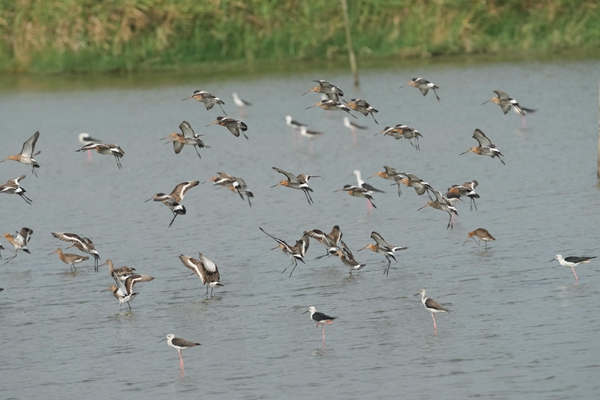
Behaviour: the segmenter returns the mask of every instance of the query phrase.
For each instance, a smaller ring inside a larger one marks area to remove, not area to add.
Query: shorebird
[[[36,174],[35,168],[39,168],[40,166],[36,160],[33,157],[41,153],[39,152],[41,151],[35,152],[35,146],[40,134],[38,130],[26,141],[24,143],[22,148],[21,153],[14,155],[10,155],[0,162],[0,163],[7,160],[11,160],[19,162],[27,165],[31,165],[33,174],[37,177],[37,172]]]
[[[205,91],[199,90],[195,90],[190,96],[181,100],[182,101],[187,100],[192,98],[200,102],[204,103],[206,110],[209,110],[213,108],[215,104],[219,105],[224,114],[227,115],[221,105],[225,104],[221,99],[217,97],[213,94]]]
[[[517,101],[509,97],[507,93],[499,90],[492,91],[497,94],[497,97],[493,97],[488,100],[481,105],[486,104],[489,102],[493,102],[501,107],[502,111],[505,115],[509,112],[512,105],[515,109],[515,112],[525,117],[525,109],[519,105]],[[534,110],[526,109],[530,112],[536,111]]]
[[[223,172],[217,172],[218,176],[214,176],[207,180],[201,183],[203,184],[209,182],[213,182],[213,186],[228,186],[232,184],[235,180],[235,177]]]
[[[306,127],[307,125],[294,120],[291,115],[287,115],[285,118],[286,120],[286,124],[290,127],[295,131],[299,130],[302,127]]]
[[[478,155],[489,156],[493,158],[497,157],[504,165],[505,163],[501,157],[503,157],[503,155],[483,132],[479,129],[475,129],[472,137],[478,141],[479,146],[470,148],[471,149],[459,154],[462,155],[471,152],[473,152]]]
[[[235,93],[231,93],[231,97],[233,97],[233,102],[234,102],[236,106],[240,107],[242,113],[244,113],[244,109],[248,106],[251,106],[252,104],[241,98],[234,92]]]
[[[179,257],[184,266],[185,266],[194,272],[202,282],[202,284],[207,286],[207,290],[205,295],[208,295],[208,289],[211,288],[211,297],[215,287],[225,286],[220,283],[220,276],[217,265],[206,257],[201,253],[199,253],[199,259],[195,259],[186,255],[181,254]]]
[[[76,264],[85,261],[89,259],[89,257],[76,254],[69,254],[63,253],[62,249],[60,248],[56,248],[58,249],[53,252],[48,254],[49,255],[56,253],[58,253],[58,257],[65,263],[70,265],[72,271],[76,270],[75,265]]]
[[[334,254],[339,256],[341,261],[347,266],[349,267],[349,275],[352,275],[352,271],[356,271],[362,269],[366,264],[359,263],[355,260],[353,255],[349,248],[345,247],[342,249],[338,249]]]
[[[146,282],[151,281],[155,278],[153,276],[133,274],[128,276],[125,280],[125,282],[123,282],[115,276],[113,274],[113,277],[116,283],[103,290],[102,292],[110,290],[112,291],[114,297],[119,300],[120,306],[120,310],[123,303],[127,303],[131,311],[130,302],[140,293],[136,292],[133,292],[133,287],[136,283],[141,282]]]
[[[85,253],[89,254],[94,257],[94,262],[95,272],[98,272],[98,261],[100,258],[99,254],[95,247],[93,243],[89,238],[80,236],[72,233],[52,232],[52,235],[56,238],[62,241],[72,243],[67,249],[74,247]]]
[[[27,245],[33,232],[34,231],[24,226],[19,233],[18,231],[14,236],[4,232],[4,236],[9,243],[15,248],[15,256],[6,259],[5,263],[9,262],[17,256],[18,250],[22,250],[27,253],[31,254],[27,246]]]
[[[307,110],[314,107],[319,107],[325,110],[334,111],[344,111],[348,113],[350,115],[357,119],[357,117],[350,112],[350,108],[336,101],[332,100],[322,100],[312,105],[314,106],[307,107],[306,110]]]
[[[325,234],[323,231],[316,229],[305,231],[304,230],[303,235],[316,240],[320,243],[326,248],[327,252],[326,254],[316,257],[316,260],[326,256],[333,255],[339,250],[345,247],[345,243],[341,240],[343,235],[338,225],[335,225],[329,234]]]
[[[107,144],[95,143],[93,144],[85,145],[80,149],[76,150],[76,152],[91,150],[96,150],[99,154],[108,155],[113,155],[116,161],[118,168],[121,169],[122,167],[120,160],[125,154],[123,150],[119,146],[112,144]]]
[[[165,205],[170,208],[173,214],[173,218],[170,223],[169,228],[172,225],[177,215],[185,215],[186,211],[185,207],[181,203],[185,195],[188,190],[198,185],[200,181],[186,181],[188,182],[183,182],[177,185],[170,194],[158,193],[154,195],[144,202],[152,200],[161,202]]]
[[[281,185],[287,187],[294,189],[302,190],[309,204],[315,204],[309,193],[314,191],[308,186],[308,181],[313,177],[321,177],[316,175],[300,174],[296,176],[290,173],[276,167],[272,167],[272,169],[286,176],[288,180],[283,180],[279,181],[276,185],[271,186],[271,188]]]
[[[87,133],[79,133],[78,138],[79,142],[83,145],[95,144],[96,143],[101,143],[101,140],[93,138]],[[92,161],[92,154],[90,150],[88,150],[87,153],[87,157],[88,161]]]
[[[184,364],[182,356],[181,351],[195,346],[202,345],[199,343],[191,342],[180,338],[176,338],[174,334],[168,334],[165,339],[161,340],[160,342],[167,340],[168,346],[175,348],[178,352],[180,359],[180,370],[183,374],[184,370]]]
[[[115,268],[111,259],[107,259],[105,263],[101,264],[100,266],[108,265],[109,269],[109,273],[111,277],[115,280],[119,280],[125,282],[128,277],[135,274],[135,268],[131,268],[126,266],[123,266],[119,268]]]
[[[488,241],[494,241],[495,239],[489,232],[489,231],[483,228],[479,228],[473,231],[469,232],[468,231],[468,236],[463,245],[464,246],[469,239],[473,238],[473,240],[477,242],[478,246],[480,245],[480,241],[479,243],[474,237],[478,237],[480,240],[485,242],[485,246],[486,251],[488,249],[487,244]]]
[[[28,198],[25,194],[26,190],[20,186],[19,182],[27,176],[22,175],[14,179],[9,180],[6,184],[0,186],[0,193],[13,194],[18,194],[26,203],[30,205],[32,204],[32,200]]]
[[[461,185],[454,185],[450,188],[448,188],[447,193],[444,194],[444,197],[452,202],[453,201],[459,201],[461,196],[466,196],[470,198],[470,211],[474,206],[477,211],[477,206],[475,200],[476,198],[480,198],[479,194],[475,193],[475,189],[478,185],[478,181],[474,180],[470,182],[466,182]]]
[[[351,101],[345,103],[349,108],[362,114],[365,116],[371,115],[374,121],[378,124],[378,123],[374,116],[374,113],[378,113],[379,111],[371,106],[366,100],[360,99],[351,99]]]
[[[447,228],[453,229],[453,215],[458,215],[457,209],[455,208],[449,200],[445,199],[439,191],[433,189],[433,192],[436,198],[435,200],[431,200],[423,206],[416,211],[418,211],[428,206],[437,209],[442,210],[448,213],[450,217],[448,223]]]
[[[356,144],[356,130],[359,129],[367,129],[366,127],[355,123],[351,121],[348,117],[343,117],[344,126],[351,130],[353,139],[353,144]]]
[[[361,172],[358,170],[354,170],[353,173],[356,176],[358,187],[362,189],[367,190],[369,195],[371,195],[375,192],[384,193],[384,191],[377,189],[371,185],[366,183],[365,182],[362,178],[361,176]],[[372,203],[369,199],[368,207],[373,204]]]
[[[338,317],[331,317],[321,312],[317,312],[315,306],[310,306],[303,314],[310,312],[310,319],[316,323],[316,328],[318,328],[320,324],[322,328],[322,342],[325,346],[325,340],[324,325],[327,324],[329,325],[333,324],[333,320]]]
[[[594,256],[570,256],[565,258],[564,259],[562,255],[558,254],[550,261],[558,260],[560,265],[566,267],[571,268],[577,281],[579,280],[575,272],[575,267],[583,263],[589,263],[593,259],[598,257]]]
[[[423,78],[412,78],[412,80],[408,82],[404,85],[399,88],[402,88],[406,86],[410,86],[415,87],[419,89],[423,96],[427,95],[429,89],[432,89],[435,95],[437,100],[440,101],[440,99],[435,90],[440,88],[433,83]]]
[[[387,180],[390,180],[396,182],[393,184],[397,184],[398,188],[398,196],[401,196],[402,192],[401,194],[400,186],[397,181],[403,178],[398,174],[400,174],[395,168],[387,166],[383,166],[385,171],[379,171],[372,175],[367,178],[368,179],[377,176]]]
[[[377,208],[373,202],[373,199],[371,195],[369,190],[356,186],[349,185],[345,185],[341,188],[333,192],[344,191],[350,195],[354,197],[362,197],[368,199],[368,209],[369,207]]]
[[[415,175],[410,173],[406,173],[398,172],[396,179],[396,183],[398,186],[398,193],[401,197],[400,183],[404,184],[405,186],[414,188],[416,193],[419,195],[423,195],[427,192],[431,200],[431,194],[434,190],[431,185],[426,182]]]
[[[316,82],[320,85],[312,87],[310,90],[300,95],[302,96],[308,93],[312,92],[324,94],[328,97],[327,98],[336,102],[339,102],[340,97],[343,97],[344,95],[343,91],[338,87],[324,80],[313,80],[313,82]]]
[[[376,134],[381,134],[393,137],[397,140],[404,138],[408,140],[411,145],[417,150],[420,150],[419,137],[423,137],[419,131],[409,126],[402,124],[396,124],[398,125],[385,127],[382,131]],[[412,139],[415,139],[415,143],[412,142]]]
[[[422,296],[421,300],[425,308],[431,312],[431,314],[434,326],[434,332],[437,332],[436,320],[434,314],[437,313],[447,313],[451,311],[443,307],[436,301],[426,296],[426,289],[421,289],[418,293],[413,296],[421,295]]]
[[[309,246],[309,239],[305,236],[298,240],[294,246],[290,246],[284,241],[271,235],[259,227],[261,231],[276,241],[279,245],[274,248],[270,250],[274,250],[280,248],[293,262],[280,273],[284,273],[290,266],[294,266],[290,273],[289,277],[291,277],[297,265],[297,261],[302,261],[300,262],[305,263],[303,259]]]
[[[360,251],[366,249],[370,250],[386,257],[387,261],[387,265],[384,271],[384,275],[388,276],[391,263],[391,260],[397,261],[394,255],[395,251],[399,251],[408,249],[408,247],[390,246],[383,238],[379,233],[373,231],[370,236],[376,243],[375,245],[371,244],[368,244],[359,250]]]
[[[239,137],[241,132],[247,140],[249,139],[245,133],[244,133],[248,128],[244,122],[228,117],[219,116],[217,119],[210,124],[206,125],[206,127],[217,124],[226,127],[234,136]]]
[[[202,158],[198,150],[205,147],[208,148],[210,147],[205,145],[200,138],[200,136],[194,132],[191,126],[187,121],[183,121],[179,126],[179,128],[182,132],[181,134],[175,132],[161,139],[162,140],[170,138],[171,139],[164,144],[173,143],[174,153],[179,154],[185,145],[191,145],[194,147],[199,158]]]
[[[234,179],[227,187],[233,192],[238,194],[243,201],[245,195],[250,207],[252,206],[250,199],[255,197],[252,192],[248,190],[247,185],[243,179],[238,177],[233,177]]]

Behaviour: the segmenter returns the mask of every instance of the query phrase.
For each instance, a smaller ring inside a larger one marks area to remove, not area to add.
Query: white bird
[[[437,313],[447,313],[451,311],[443,307],[436,301],[426,296],[426,289],[422,288],[415,296],[422,295],[422,299],[421,300],[425,308],[430,311],[433,320],[434,328],[435,333],[437,330],[436,322],[434,314]]]

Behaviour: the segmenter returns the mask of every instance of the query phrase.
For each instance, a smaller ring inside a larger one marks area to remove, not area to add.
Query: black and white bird
[[[475,129],[472,137],[478,141],[479,146],[473,147],[466,151],[459,154],[462,155],[471,152],[473,152],[478,155],[487,156],[494,158],[498,158],[504,165],[505,163],[502,158],[504,156],[496,147],[486,135],[479,129]]]
[[[399,88],[407,86],[415,87],[419,89],[423,96],[426,96],[429,90],[433,90],[437,100],[440,101],[440,99],[435,90],[440,88],[435,84],[431,82],[426,79],[418,77],[419,78],[412,78],[412,80],[408,82],[404,85]]]
[[[239,137],[241,132],[247,140],[249,138],[244,132],[248,130],[248,126],[243,122],[230,117],[217,116],[217,119],[210,124],[206,125],[206,127],[217,124],[226,127],[234,136]]]
[[[182,357],[181,351],[189,348],[201,345],[200,343],[193,342],[180,338],[176,338],[174,334],[168,334],[164,340],[163,338],[160,342],[167,340],[167,344],[171,347],[175,348],[178,352],[180,359],[180,370],[183,374],[184,370],[184,363]]]
[[[281,180],[276,184],[270,187],[272,188],[280,185],[294,189],[302,190],[304,193],[307,200],[310,205],[315,204],[309,192],[313,192],[313,189],[308,186],[308,181],[312,178],[321,176],[305,174],[300,174],[296,176],[277,167],[272,167],[272,169],[286,176],[288,180]]]
[[[51,234],[56,238],[62,241],[71,243],[73,244],[65,249],[68,249],[74,247],[85,253],[89,254],[94,257],[95,263],[94,262],[95,272],[98,272],[98,262],[100,258],[99,254],[95,247],[93,243],[89,238],[80,236],[72,233],[52,232]]]
[[[302,313],[310,313],[310,319],[316,323],[316,328],[318,328],[320,324],[322,328],[322,340],[323,346],[325,343],[325,339],[324,326],[325,324],[329,325],[333,324],[333,321],[338,317],[332,317],[320,312],[317,312],[315,306],[310,306],[306,312]]]
[[[29,254],[31,254],[27,246],[33,232],[30,228],[24,227],[18,232],[16,232],[14,236],[4,232],[4,236],[9,243],[15,248],[15,256],[6,259],[5,263],[9,262],[17,256],[19,249]]]
[[[25,195],[26,190],[20,186],[20,181],[26,178],[25,174],[18,177],[10,180],[5,184],[0,187],[0,193],[12,194],[16,194],[20,196],[26,203],[30,205],[32,204],[32,200]]]
[[[575,267],[581,264],[585,263],[589,263],[593,259],[598,257],[596,256],[570,256],[565,258],[564,259],[562,255],[558,254],[550,261],[558,260],[560,265],[566,267],[571,268],[577,281],[579,280],[575,272]]]
[[[291,277],[297,265],[297,261],[304,263],[304,257],[309,246],[309,240],[305,235],[299,240],[297,240],[295,246],[290,246],[284,241],[271,235],[259,227],[261,231],[273,239],[279,244],[271,250],[279,248],[291,259],[292,263],[281,272],[282,273],[286,271],[289,267],[294,266],[290,273],[289,277]]]
[[[202,284],[207,286],[207,290],[205,295],[208,295],[208,289],[211,288],[211,298],[214,287],[220,287],[224,286],[220,281],[220,274],[216,264],[201,253],[199,253],[199,260],[186,255],[181,254],[179,257],[184,266],[185,266],[194,272],[202,282]]]
[[[370,236],[376,243],[375,245],[371,244],[368,244],[359,250],[370,249],[370,250],[386,257],[387,261],[386,269],[385,267],[384,271],[384,275],[388,276],[391,263],[391,260],[397,261],[395,257],[395,251],[399,251],[408,249],[408,247],[392,246],[387,243],[379,233],[373,231]]]
[[[112,144],[92,143],[94,144],[83,145],[85,146],[75,151],[78,152],[95,150],[97,153],[105,155],[113,155],[116,161],[116,163],[119,169],[123,169],[120,160],[125,154],[123,150],[119,146]]]
[[[437,332],[437,327],[435,318],[434,314],[439,313],[447,313],[451,311],[443,307],[436,301],[428,297],[427,298],[426,289],[422,288],[417,294],[413,295],[417,297],[420,293],[422,297],[421,300],[425,308],[431,312],[431,314],[434,326],[434,332]]]
[[[203,103],[207,111],[213,108],[215,104],[219,105],[219,106],[224,114],[227,115],[222,106],[225,104],[221,99],[217,97],[213,94],[202,90],[195,90],[190,96],[181,100],[182,101],[187,100],[192,98],[198,101]]]
[[[161,202],[171,209],[173,214],[173,218],[170,223],[169,228],[172,225],[177,215],[185,215],[187,211],[185,207],[181,204],[187,191],[192,188],[198,185],[200,181],[187,181],[177,185],[170,194],[161,193],[157,193],[147,200],[145,202],[152,200],[156,201]]]
[[[128,276],[124,282],[116,277],[116,275],[113,275],[116,284],[113,284],[106,289],[105,288],[102,292],[110,290],[115,298],[119,301],[120,306],[120,310],[123,303],[127,303],[131,311],[131,305],[129,304],[139,293],[133,291],[134,285],[139,282],[145,282],[152,281],[154,277],[146,275],[133,274],[133,275]]]

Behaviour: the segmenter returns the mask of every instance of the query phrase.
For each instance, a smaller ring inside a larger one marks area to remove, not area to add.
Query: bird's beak
[[[466,238],[468,239],[464,241],[466,242],[463,243],[463,246],[466,244],[469,239],[472,239],[470,238]]]
[[[413,295],[416,296],[420,295],[420,293],[419,293],[415,294]]]
[[[481,104],[482,105],[487,103],[491,101],[491,99]]]
[[[49,255],[56,253],[58,250],[58,249],[48,254]]]
[[[471,149],[468,150],[459,154],[460,155],[467,154],[465,153],[471,152]]]
[[[278,183],[275,185],[271,186],[271,188],[273,188],[280,185],[282,183]]]
[[[557,258],[553,258],[553,259],[548,262],[551,262],[553,261]]]
[[[310,312],[308,311],[310,310],[306,310],[306,311],[301,314],[304,314]]]
[[[316,104],[309,107],[306,108],[306,110],[307,110],[316,106],[316,105]]]
[[[398,88],[400,89],[406,86],[406,84],[401,86]]]
[[[167,340],[167,338],[163,338],[163,339],[156,343],[159,343],[163,341]]]
[[[113,289],[110,287],[107,288],[101,291],[101,293],[105,291]]]
[[[426,204],[417,210],[418,211],[419,211],[424,208],[430,205],[428,203]]]
[[[218,123],[218,121],[213,121],[212,123],[205,126],[206,127],[213,125]]]
[[[146,202],[147,202],[153,199],[154,197],[154,196],[145,201]]]
[[[356,251],[361,251],[367,248],[369,246],[366,246],[362,248]]]
[[[99,265],[98,267],[100,267],[108,264],[108,261],[104,262],[104,263]]]
[[[192,96],[190,96],[181,100],[182,101],[192,98]]]

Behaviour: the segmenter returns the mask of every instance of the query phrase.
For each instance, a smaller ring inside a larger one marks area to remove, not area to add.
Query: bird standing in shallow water
[[[437,100],[440,101],[440,99],[435,90],[440,88],[433,83],[423,78],[412,78],[412,80],[408,82],[404,85],[399,88],[402,88],[406,86],[410,86],[415,87],[419,89],[423,96],[427,95],[429,89],[432,89],[435,95]]]
[[[220,287],[225,286],[220,283],[220,274],[217,265],[206,257],[201,253],[199,253],[199,259],[195,259],[186,255],[181,254],[179,257],[184,266],[185,266],[194,272],[202,282],[202,284],[207,286],[207,290],[205,295],[208,295],[208,289],[211,288],[211,298],[214,287]]]
[[[598,257],[594,256],[570,256],[565,258],[564,259],[562,255],[558,254],[550,261],[558,260],[560,265],[566,267],[571,268],[577,281],[579,280],[575,272],[575,267],[583,263],[589,263],[593,259]]]
[[[62,249],[61,248],[57,248],[54,252],[47,254],[50,255],[56,253],[58,253],[58,257],[65,263],[70,265],[71,271],[76,270],[75,265],[76,264],[85,261],[89,259],[89,257],[76,254],[71,254],[63,253]]]
[[[184,363],[182,357],[181,351],[195,346],[202,345],[199,343],[191,342],[180,338],[176,338],[174,334],[168,334],[165,339],[161,340],[160,343],[166,339],[169,346],[175,348],[178,352],[180,359],[180,372],[183,373],[184,371]]]
[[[89,135],[89,133],[79,133],[78,138],[79,142],[83,145],[95,144],[96,143],[101,143],[101,140],[94,138]],[[92,154],[90,150],[88,150],[87,153],[87,157],[88,161],[92,161]]]
[[[112,275],[116,283],[117,284],[113,284],[109,287],[101,292],[107,291],[108,290],[112,291],[113,295],[119,302],[120,306],[120,310],[123,303],[127,303],[131,311],[130,302],[140,293],[136,292],[133,292],[133,288],[136,283],[141,282],[146,282],[154,280],[154,277],[146,275],[141,275],[135,274],[127,277],[124,282],[118,279],[116,275]]]
[[[468,236],[463,245],[467,243],[466,242],[472,238],[478,245],[479,247],[480,243],[474,238],[477,237],[481,240],[485,242],[485,246],[486,251],[488,249],[487,244],[488,241],[494,241],[495,239],[486,229],[482,228],[479,228],[473,231],[469,232],[468,231]]]
[[[435,318],[434,313],[447,313],[451,311],[443,307],[436,301],[426,296],[426,289],[421,289],[418,293],[413,296],[423,295],[421,300],[425,308],[431,312],[434,328],[434,332],[437,332],[437,327]]]
[[[24,143],[20,154],[15,155],[11,155],[7,157],[3,160],[0,163],[7,160],[11,160],[19,162],[27,165],[31,165],[33,174],[37,177],[37,172],[36,174],[35,168],[41,167],[33,157],[41,153],[39,152],[41,151],[35,152],[35,146],[41,132],[37,131],[26,141]]]
[[[334,323],[332,322],[338,317],[331,317],[321,312],[317,312],[315,306],[311,306],[302,314],[310,312],[310,319],[314,322],[316,322],[316,328],[318,328],[320,324],[322,328],[322,341],[323,347],[325,344],[325,340],[324,325],[327,324],[329,325]]]
[[[56,238],[62,241],[72,243],[67,249],[74,247],[85,253],[89,254],[94,257],[95,261],[94,265],[95,269],[95,272],[98,272],[98,261],[100,258],[99,254],[95,247],[93,243],[89,238],[70,233],[52,232],[52,235]]]

